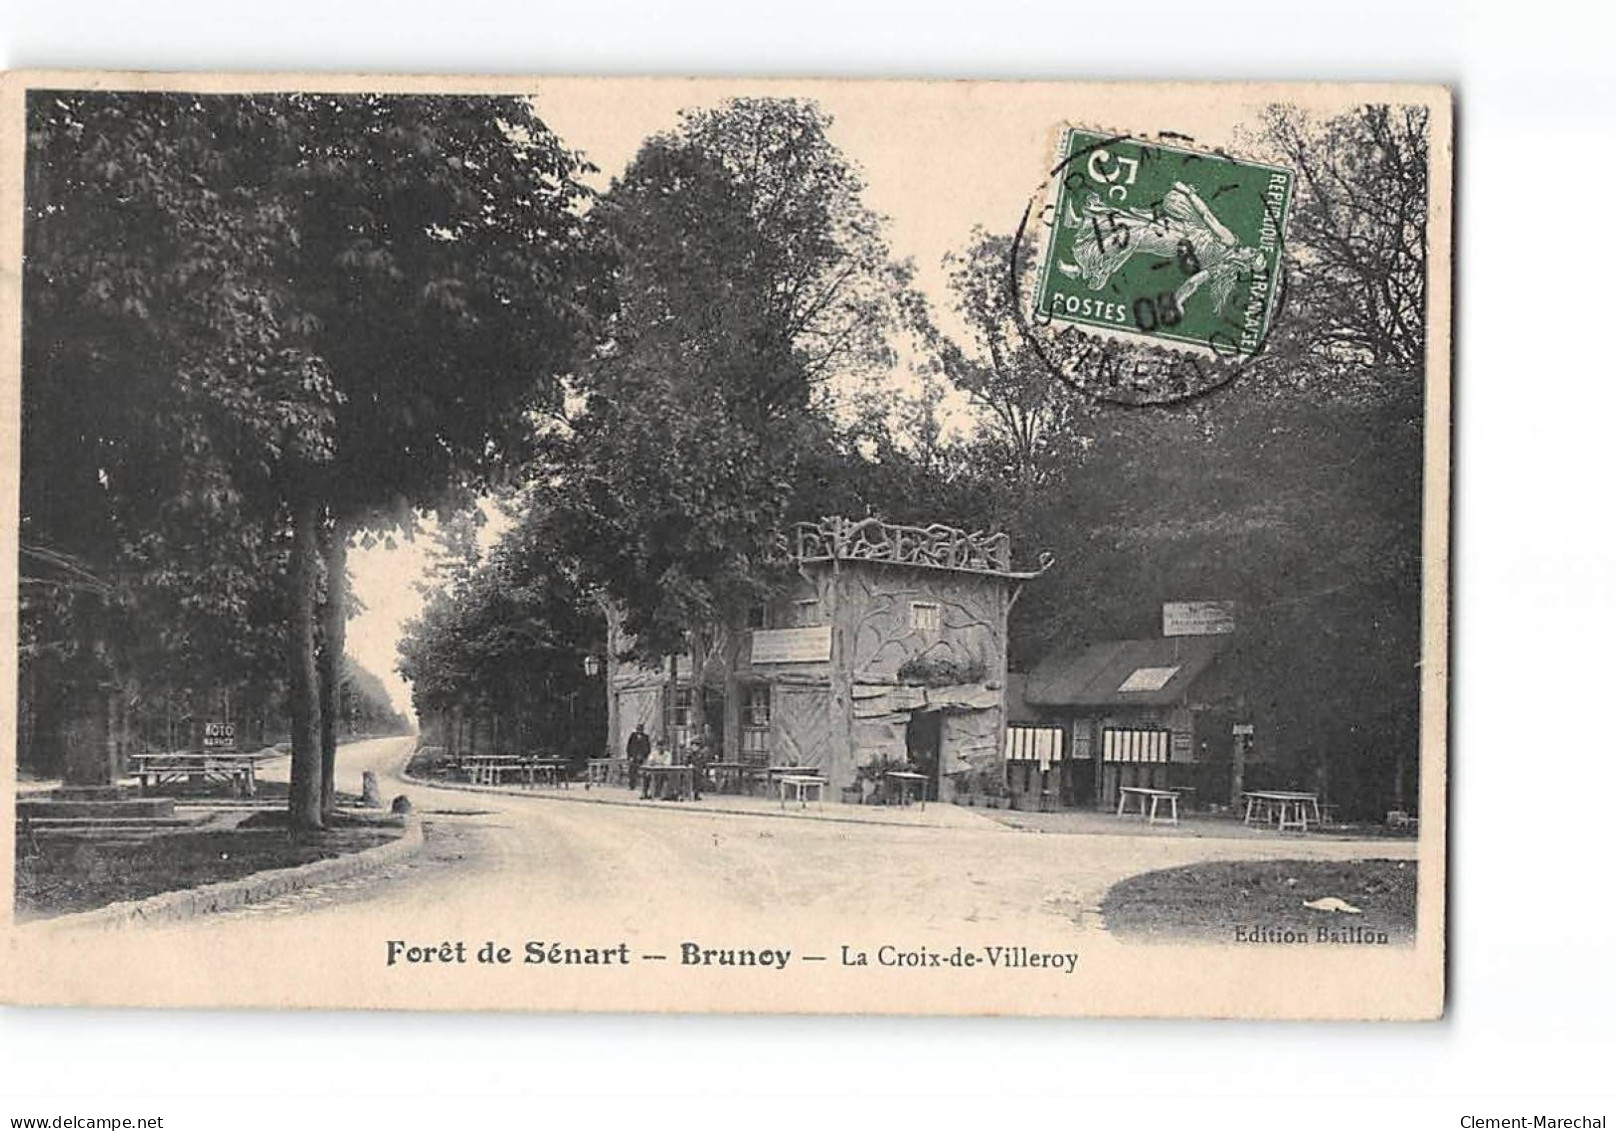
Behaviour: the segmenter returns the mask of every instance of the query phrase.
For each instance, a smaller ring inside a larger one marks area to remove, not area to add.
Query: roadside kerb
[[[679,812],[855,824],[885,828],[904,828],[957,829],[971,826],[940,822],[874,820],[849,816],[830,815],[818,810],[806,809],[776,811],[772,809],[741,809],[701,802],[685,809],[602,797],[568,796],[566,791],[537,792],[417,777],[400,768],[396,776],[405,783],[422,787],[485,794],[508,798],[613,806],[655,812]],[[979,819],[982,831],[1017,832],[984,817]]]
[[[261,902],[311,886],[350,879],[406,859],[420,850],[424,842],[421,820],[408,815],[402,836],[370,848],[293,867],[259,872],[236,879],[156,895],[141,900],[118,902],[103,908],[23,924],[23,929],[113,930],[130,926],[182,922],[196,917]]]

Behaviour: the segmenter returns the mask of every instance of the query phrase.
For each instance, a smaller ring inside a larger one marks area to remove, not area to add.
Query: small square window
[[[910,620],[912,629],[919,631],[938,631],[941,626],[940,606],[934,602],[912,602],[910,608]]]
[[[793,617],[793,627],[811,627],[819,624],[819,601],[815,599],[803,599],[794,602],[792,611]]]

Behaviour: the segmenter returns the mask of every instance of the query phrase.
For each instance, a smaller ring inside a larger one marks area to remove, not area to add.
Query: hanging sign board
[[[1164,637],[1224,635],[1235,632],[1235,603],[1230,601],[1194,601],[1190,602],[1165,602],[1162,607],[1162,633]]]

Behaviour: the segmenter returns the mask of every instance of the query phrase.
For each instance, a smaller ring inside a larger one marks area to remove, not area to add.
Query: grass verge
[[[403,822],[337,814],[326,831],[292,836],[287,829],[284,811],[257,813],[233,829],[174,833],[136,840],[110,839],[102,841],[42,837],[33,845],[18,844],[15,908],[20,921],[92,910],[112,904],[239,878],[261,871],[292,867],[371,848],[403,835]]]
[[[1390,944],[1411,943],[1415,931],[1417,866],[1412,860],[1367,859],[1348,861],[1271,861],[1209,862],[1145,873],[1115,884],[1106,894],[1101,908],[1108,931],[1128,941],[1239,943],[1300,936],[1311,942],[1341,941],[1319,937],[1318,931],[1385,937]],[[1361,914],[1319,911],[1303,906],[1307,902],[1334,896],[1359,909]]]

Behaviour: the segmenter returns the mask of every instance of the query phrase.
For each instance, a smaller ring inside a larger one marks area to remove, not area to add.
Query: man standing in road
[[[651,741],[645,730],[644,723],[637,725],[635,730],[627,740],[625,752],[628,763],[629,785],[631,789],[637,787],[640,770],[650,753]]]

